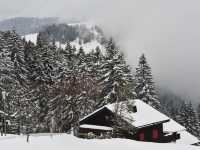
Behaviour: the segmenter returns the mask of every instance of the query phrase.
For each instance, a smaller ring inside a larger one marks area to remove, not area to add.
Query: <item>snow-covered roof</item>
[[[184,131],[180,132],[180,134],[181,138],[175,142],[179,143],[177,144],[194,144],[200,142],[197,138],[188,132],[187,131]]]
[[[127,116],[131,116],[134,120],[132,123],[133,126],[137,127],[146,126],[146,125],[155,123],[169,120],[169,118],[155,109],[149,105],[140,100],[136,99],[137,100],[130,100],[135,102],[134,103],[137,108],[137,112],[133,113],[134,112],[128,113],[127,112]],[[115,104],[110,104],[105,106],[107,107],[107,108],[113,112],[114,112],[115,108]]]
[[[108,131],[113,130],[113,128],[105,126],[100,126],[94,125],[84,124],[79,126],[81,127],[79,128],[93,129],[101,130],[105,130]]]
[[[139,128],[145,126],[160,122],[165,122],[163,127],[165,132],[176,132],[185,130],[185,128],[173,120],[162,113],[158,111],[149,105],[138,99],[134,99],[136,100],[129,100],[135,103],[134,104],[137,108],[137,112],[133,113],[134,112],[127,112],[122,116],[125,117],[130,118],[130,117],[134,120],[130,122],[128,123],[130,123],[135,127]],[[88,115],[79,121],[85,120],[84,119],[89,117],[103,109],[106,108],[113,112],[115,112],[115,103],[111,104],[109,104],[102,107],[92,113]]]
[[[178,123],[172,119],[170,119],[170,121],[163,124],[163,128],[164,132],[178,132],[186,130],[185,127],[182,126]]]

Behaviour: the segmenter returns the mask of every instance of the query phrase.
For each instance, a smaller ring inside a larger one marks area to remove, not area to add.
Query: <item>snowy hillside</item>
[[[98,47],[104,52],[105,50],[104,46],[101,44],[101,40],[103,37],[103,35],[101,35],[95,25],[91,23],[76,23],[72,24],[67,24],[70,26],[76,27],[80,29],[80,35],[75,40],[71,42],[71,45],[76,47],[76,49],[80,49],[81,46],[85,51],[86,53],[92,50],[95,50],[97,46]],[[32,33],[34,34],[29,34],[21,37],[26,39],[26,41],[30,41],[36,44],[37,37],[38,33]],[[84,32],[82,32],[82,28],[86,29],[86,31],[89,31],[93,36],[90,42],[83,42],[82,37],[83,39],[83,35],[84,37],[86,33]],[[65,48],[66,44],[62,44],[58,41],[56,41],[56,45],[59,47]]]
[[[0,21],[0,30],[2,31],[13,30],[13,29],[20,35],[24,35],[37,32],[41,30],[44,26],[46,26],[57,23],[59,20],[58,18],[50,17],[45,18],[27,17],[13,17],[15,18],[11,18],[3,20]]]
[[[34,34],[29,34],[21,37],[24,38],[25,38],[26,41],[30,41],[34,43],[35,44],[36,44],[37,38],[38,33],[32,33]]]
[[[130,140],[122,139],[113,139],[99,140],[95,139],[93,140],[79,139],[71,135],[63,134],[50,136],[50,134],[45,134],[41,135],[37,134],[33,136],[30,136],[30,141],[28,144],[26,141],[26,136],[12,136],[12,135],[5,137],[0,137],[0,141],[1,147],[2,149],[11,150],[45,150],[43,149],[52,150],[95,150],[108,150],[120,150],[124,149],[129,150],[146,150],[147,148],[150,150],[152,149],[155,150],[199,150],[199,147],[187,145],[182,145],[173,143],[169,144],[164,144],[140,142]]]

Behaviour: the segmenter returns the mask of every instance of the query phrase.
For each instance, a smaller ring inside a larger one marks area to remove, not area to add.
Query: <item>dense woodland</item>
[[[124,101],[136,98],[140,99],[162,112],[170,116],[181,124],[185,126],[189,132],[200,138],[200,104],[197,110],[191,104],[186,102],[178,97],[168,94],[161,95],[157,92],[150,67],[144,54],[139,59],[139,64],[135,71],[128,65],[122,52],[112,39],[106,41],[105,47],[106,51],[104,54],[98,47],[86,54],[83,48],[77,49],[71,46],[67,40],[65,50],[56,46],[54,38],[51,42],[39,33],[36,45],[21,39],[13,30],[7,32],[0,32],[0,76],[0,88],[1,92],[6,92],[6,94],[0,98],[0,110],[6,114],[7,119],[11,120],[13,128],[16,133],[23,132],[23,128],[28,132],[66,132],[72,127],[77,126],[79,119],[98,108],[109,103]]]
[[[67,43],[65,42],[67,41],[71,42],[79,38],[80,45],[83,44],[90,42],[95,39],[95,41],[96,39],[99,43],[104,44],[106,39],[104,38],[104,34],[102,30],[97,26],[93,26],[90,30],[86,25],[82,24],[76,24],[72,25],[62,24],[52,24],[54,25],[44,26],[44,27],[41,31],[40,29],[40,33],[42,37],[42,38],[49,42],[52,42],[53,40],[58,41],[63,44]]]
[[[16,32],[20,35],[24,35],[32,33],[36,33],[43,29],[44,29],[45,26],[50,26],[48,25],[54,24],[60,21],[58,20],[60,19],[52,17],[44,18],[26,17],[15,17],[13,18],[12,18],[4,20],[0,20],[0,29],[1,31],[16,30]]]

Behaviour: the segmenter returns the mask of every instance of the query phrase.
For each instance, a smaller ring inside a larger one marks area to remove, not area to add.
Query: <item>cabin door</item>
[[[139,139],[140,141],[144,141],[145,137],[145,135],[142,131],[139,135]]]
[[[153,129],[152,136],[153,139],[156,140],[160,137],[159,136],[158,129]]]

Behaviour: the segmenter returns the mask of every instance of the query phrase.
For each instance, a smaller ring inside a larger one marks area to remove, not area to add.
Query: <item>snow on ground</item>
[[[76,47],[77,50],[79,50],[81,46],[85,51],[87,53],[91,51],[91,50],[95,50],[97,46],[102,50],[103,53],[105,50],[104,46],[103,46],[96,40],[92,40],[91,42],[79,44],[79,39],[74,40],[76,41],[71,42],[71,45]]]
[[[33,33],[31,34],[29,34],[21,37],[24,38],[25,38],[26,41],[30,41],[34,43],[35,44],[36,44],[37,38],[38,33]]]
[[[180,133],[181,139],[177,140],[177,143],[182,144],[192,144],[200,142],[199,141],[196,137],[192,135],[188,132],[187,131],[183,131],[181,132]],[[200,147],[199,148],[200,150]]]
[[[178,123],[172,119],[170,117],[170,121],[166,123],[163,124],[163,130],[170,133],[175,132],[180,132],[186,130],[185,127],[182,126]]]
[[[0,137],[0,141],[1,149],[12,150],[121,150],[125,149],[128,150],[144,150],[148,149],[159,150],[199,150],[199,147],[194,146],[177,144],[173,143],[167,144],[140,142],[131,140],[123,139],[108,139],[100,140],[96,139],[92,140],[80,139],[68,134],[59,134],[51,136],[49,135],[51,134],[36,134],[35,136],[31,134],[29,143],[26,142],[26,136],[13,136],[9,135],[6,137]],[[13,137],[9,139],[8,137]]]
[[[95,50],[97,46],[103,51],[101,52],[105,52],[105,47],[102,45],[95,39],[90,42],[86,43],[83,43],[79,44],[79,38],[77,38],[77,39],[71,42],[71,45],[76,47],[77,50],[79,50],[81,46],[85,51],[87,53],[91,51],[91,50]],[[34,43],[35,44],[36,44],[37,38],[38,33],[33,33],[35,34],[29,34],[21,37],[24,38],[25,38],[26,41],[30,41]],[[66,44],[61,44],[58,42],[56,42],[56,46],[58,47],[65,48]]]

